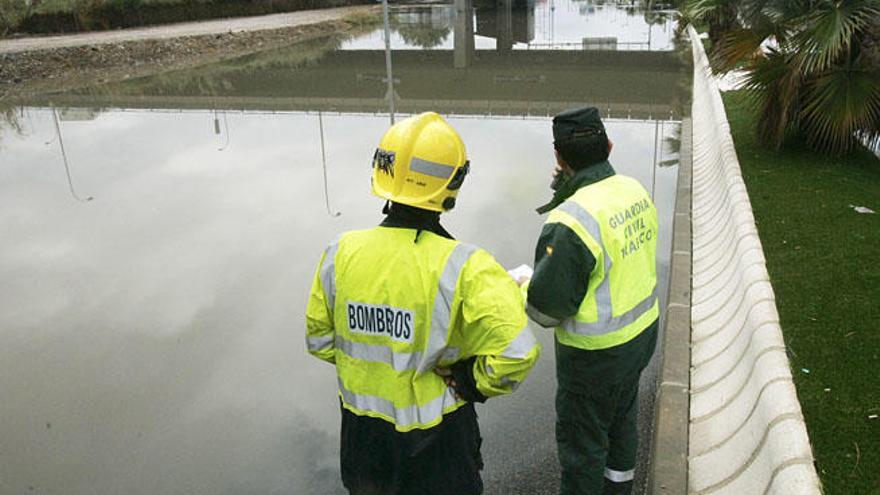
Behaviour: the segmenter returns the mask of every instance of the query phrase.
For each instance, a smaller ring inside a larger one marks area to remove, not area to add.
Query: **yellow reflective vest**
[[[528,327],[522,296],[514,281],[486,251],[423,230],[414,243],[414,229],[378,227],[343,234],[326,248],[315,274],[307,308],[307,349],[311,354],[336,365],[341,405],[357,415],[381,418],[395,425],[397,431],[431,428],[442,421],[442,416],[465,405],[433,370],[476,356],[473,373],[478,391],[488,397],[509,393],[526,378],[539,356],[540,346]]]
[[[588,350],[605,349],[623,344],[633,339],[658,318],[660,309],[657,294],[656,256],[658,229],[657,213],[649,194],[636,179],[620,175],[615,175],[580,188],[566,201],[551,211],[546,222],[563,224],[574,232],[589,250],[596,261],[587,285],[587,291],[575,315],[560,322],[532,307],[527,308],[531,317],[542,324],[556,325],[556,337],[561,344]]]

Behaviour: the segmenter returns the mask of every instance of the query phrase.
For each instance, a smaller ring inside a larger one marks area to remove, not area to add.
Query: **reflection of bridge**
[[[397,110],[408,113],[431,109],[446,113],[483,114],[549,115],[576,104],[590,104],[600,107],[606,115],[624,118],[680,118],[687,99],[687,77],[675,53],[663,52],[517,51],[508,52],[479,51],[468,69],[454,69],[452,50],[394,52],[394,73]],[[260,70],[258,79],[249,69],[232,66],[217,67],[208,74],[184,72],[155,81],[134,81],[97,94],[64,95],[51,97],[54,105],[141,108],[212,108],[232,110],[312,110],[377,113],[387,111],[384,54],[381,50],[330,51],[316,63],[283,65],[274,64]],[[205,78],[218,81],[207,95],[204,87]]]
[[[650,119],[681,119],[689,97],[689,72],[675,52],[584,50],[511,50],[509,41],[519,38],[512,18],[524,15],[511,10],[512,0],[498,0],[500,14],[486,16],[498,20],[493,27],[498,43],[496,50],[474,50],[474,9],[470,1],[458,0],[454,20],[454,48],[450,50],[405,50],[393,52],[394,99],[397,112],[410,113],[428,110],[467,115],[551,115],[571,106],[589,104],[599,107],[607,117]],[[319,111],[386,113],[389,107],[385,52],[381,50],[336,50],[333,42],[313,47],[296,46],[210,66],[102,87],[90,92],[53,96],[42,104],[83,107],[162,108],[236,110]],[[312,55],[302,54],[314,48]],[[527,23],[523,35],[528,37]]]

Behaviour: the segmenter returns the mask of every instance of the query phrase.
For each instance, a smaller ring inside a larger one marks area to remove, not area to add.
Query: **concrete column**
[[[506,52],[511,51],[513,46],[512,6],[514,0],[497,0],[497,8],[496,13],[497,17],[496,50]]]
[[[454,25],[454,68],[466,68],[472,64],[475,50],[473,12],[473,0],[455,0],[454,4],[456,11]]]

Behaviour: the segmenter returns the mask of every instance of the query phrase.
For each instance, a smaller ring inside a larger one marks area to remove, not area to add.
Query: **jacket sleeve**
[[[528,282],[526,311],[532,320],[544,327],[553,327],[559,325],[566,319],[576,314],[587,292],[590,275],[595,266],[596,259],[577,234],[565,225],[558,223],[551,223],[544,226],[536,248],[535,269],[532,279]]]
[[[457,379],[458,383],[470,382],[481,396],[490,397],[510,393],[526,378],[537,361],[541,348],[528,326],[522,295],[516,284],[503,268],[485,251],[477,250],[463,267],[458,289],[461,293],[459,319],[459,333],[451,344],[459,344],[461,351],[460,360],[468,363],[472,380]]]
[[[306,311],[306,346],[309,353],[325,361],[335,364],[335,337],[333,313],[333,309],[330,305],[323,287],[321,275],[327,253],[325,252],[322,256],[314,276]]]

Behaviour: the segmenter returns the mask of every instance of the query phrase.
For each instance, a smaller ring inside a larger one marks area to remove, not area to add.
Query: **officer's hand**
[[[517,285],[521,287],[523,285],[529,281],[530,279],[530,277],[524,276],[520,276],[516,281]]]
[[[457,384],[454,378],[453,378],[451,369],[439,367],[434,369],[435,374],[436,374],[442,378],[447,386],[453,389],[454,394],[456,399],[462,399],[462,398],[457,391]]]

